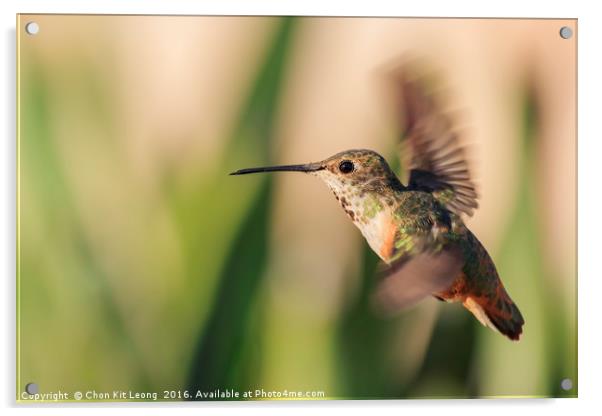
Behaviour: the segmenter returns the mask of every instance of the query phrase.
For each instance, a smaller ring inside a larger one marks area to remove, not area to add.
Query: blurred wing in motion
[[[383,277],[374,294],[375,308],[386,315],[390,315],[402,309],[412,306],[424,298],[431,295],[448,289],[460,273],[464,264],[463,256],[459,248],[447,248],[437,253],[426,251],[411,257],[405,257],[395,262],[386,269]]]
[[[471,216],[477,205],[477,196],[464,155],[464,150],[460,145],[458,137],[447,114],[442,111],[436,97],[427,86],[425,79],[411,76],[414,72],[405,67],[396,78],[400,90],[403,137],[403,153],[409,152],[411,156],[409,166],[410,170],[408,184],[409,188],[433,193],[436,198],[450,210],[457,214],[464,213]]]

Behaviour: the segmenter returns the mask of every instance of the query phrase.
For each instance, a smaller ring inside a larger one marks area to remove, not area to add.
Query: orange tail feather
[[[524,322],[524,320],[520,311],[500,283],[496,291],[496,296],[491,298],[485,297],[475,297],[467,296],[464,302],[464,306],[474,314],[482,324],[498,331],[512,340],[519,340]]]

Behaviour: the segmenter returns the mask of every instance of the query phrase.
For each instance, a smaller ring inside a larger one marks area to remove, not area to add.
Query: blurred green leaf
[[[20,76],[28,81],[21,88],[20,125],[18,172],[20,183],[19,217],[21,222],[19,279],[20,339],[19,354],[23,354],[18,371],[18,377],[25,382],[35,380],[45,391],[65,389],[69,386],[80,388],[90,385],[104,387],[97,374],[102,364],[97,358],[102,351],[110,350],[115,362],[121,358],[130,364],[127,382],[146,388],[150,386],[149,377],[135,341],[125,323],[123,312],[115,301],[112,290],[86,234],[75,200],[75,191],[70,184],[55,132],[55,98],[52,94],[51,78],[45,73],[34,55],[24,54],[22,59],[28,60]],[[95,85],[95,72],[83,62],[74,70],[82,77],[70,87],[77,92],[82,85]],[[44,371],[45,365],[37,360],[40,345],[46,346],[45,361],[55,361],[64,371]],[[99,100],[96,94],[84,103],[104,112],[109,101]],[[64,353],[75,347],[79,353],[68,357]],[[94,308],[99,296],[101,300],[99,309]],[[84,314],[81,305],[87,306]]]
[[[256,361],[260,357],[246,357],[248,361],[242,362],[244,342],[246,338],[250,337],[256,340],[260,338],[249,332],[249,324],[253,302],[264,273],[267,259],[271,187],[271,181],[266,179],[253,205],[242,225],[230,249],[221,277],[215,303],[192,362],[188,389],[210,391],[217,389],[237,388],[243,391],[253,379],[249,373],[244,371],[244,367],[250,367],[257,370]]]
[[[392,369],[386,357],[392,334],[392,322],[375,316],[371,307],[370,299],[377,281],[375,275],[376,267],[379,259],[367,244],[362,244],[362,268],[360,272],[360,279],[361,285],[358,295],[342,314],[336,329],[337,341],[337,363],[341,372],[340,378],[343,383],[343,390],[339,396],[353,398],[375,398],[390,397],[395,395],[396,387],[392,382]]]
[[[269,207],[271,203],[271,181],[267,178],[261,178],[262,186],[253,198],[254,202],[236,234],[219,277],[219,284],[206,326],[202,330],[191,364],[188,387],[195,390],[199,389],[210,390],[214,388],[241,387],[252,381],[244,368],[256,368],[253,362],[260,358],[241,349],[250,345],[243,340],[254,335],[247,333],[252,304],[263,276],[267,255],[267,239],[269,232]],[[227,170],[233,170],[232,162],[240,159],[235,155],[251,146],[262,160],[267,160],[269,156],[274,118],[289,45],[291,40],[294,19],[286,18],[281,21],[263,66],[260,70],[231,141],[223,163]],[[220,181],[233,180],[225,175]],[[239,188],[248,186],[239,181]],[[219,198],[222,202],[227,203],[227,199]]]

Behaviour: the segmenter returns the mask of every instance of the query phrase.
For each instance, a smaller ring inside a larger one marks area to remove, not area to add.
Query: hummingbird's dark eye
[[[339,165],[339,169],[341,173],[346,174],[350,173],[354,170],[354,166],[353,162],[348,160],[343,160]]]

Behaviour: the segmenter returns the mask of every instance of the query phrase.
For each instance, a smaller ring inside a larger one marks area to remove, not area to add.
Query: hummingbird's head
[[[287,165],[242,169],[231,173],[231,175],[237,175],[261,172],[288,171],[305,172],[321,178],[333,192],[351,219],[356,220],[355,207],[360,206],[363,200],[367,197],[371,199],[384,197],[393,189],[401,189],[402,185],[385,160],[381,155],[371,150],[360,149],[358,150],[349,150],[338,153],[322,161],[297,165]]]
[[[382,190],[386,187],[399,182],[397,178],[390,168],[383,156],[371,150],[360,149],[358,150],[349,150],[338,153],[318,163],[320,169],[316,170],[310,173],[321,178],[337,196],[341,197],[346,196],[351,197],[355,194],[362,194],[375,191]]]

